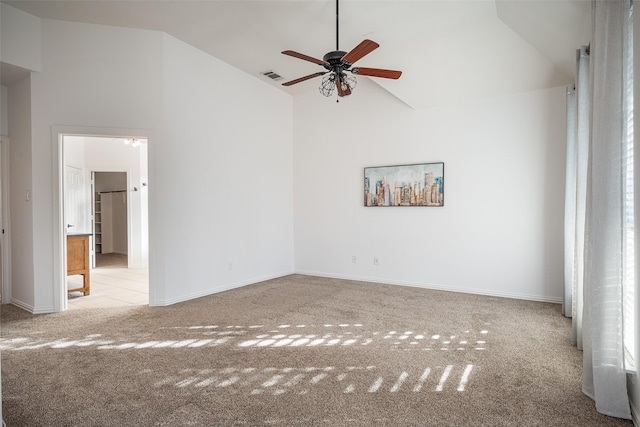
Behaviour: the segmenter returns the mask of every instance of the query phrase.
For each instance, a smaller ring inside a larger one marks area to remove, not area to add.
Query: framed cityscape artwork
[[[369,207],[417,206],[428,207],[439,207],[444,206],[444,162],[428,163],[404,165],[373,167],[364,167],[364,206]]]

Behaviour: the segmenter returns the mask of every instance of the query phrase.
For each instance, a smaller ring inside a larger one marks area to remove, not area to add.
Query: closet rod
[[[113,190],[111,191],[102,191],[98,192],[99,194],[114,193],[127,192],[127,190]]]

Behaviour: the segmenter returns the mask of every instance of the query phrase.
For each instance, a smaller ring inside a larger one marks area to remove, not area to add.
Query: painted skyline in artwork
[[[444,206],[444,163],[432,163],[378,167],[364,168],[364,205],[385,207],[394,206]]]

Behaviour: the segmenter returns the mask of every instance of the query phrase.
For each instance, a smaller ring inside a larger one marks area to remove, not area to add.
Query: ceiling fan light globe
[[[334,73],[331,73],[324,76],[320,85],[319,90],[322,95],[326,97],[331,97],[335,88],[335,78],[336,78]]]
[[[343,84],[347,84],[351,91],[352,90],[356,87],[357,83],[357,79],[354,76],[344,75],[343,82]]]

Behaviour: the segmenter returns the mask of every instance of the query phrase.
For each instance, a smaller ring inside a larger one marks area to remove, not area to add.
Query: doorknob
[[[75,226],[71,224],[67,224],[67,228],[71,228]]]

